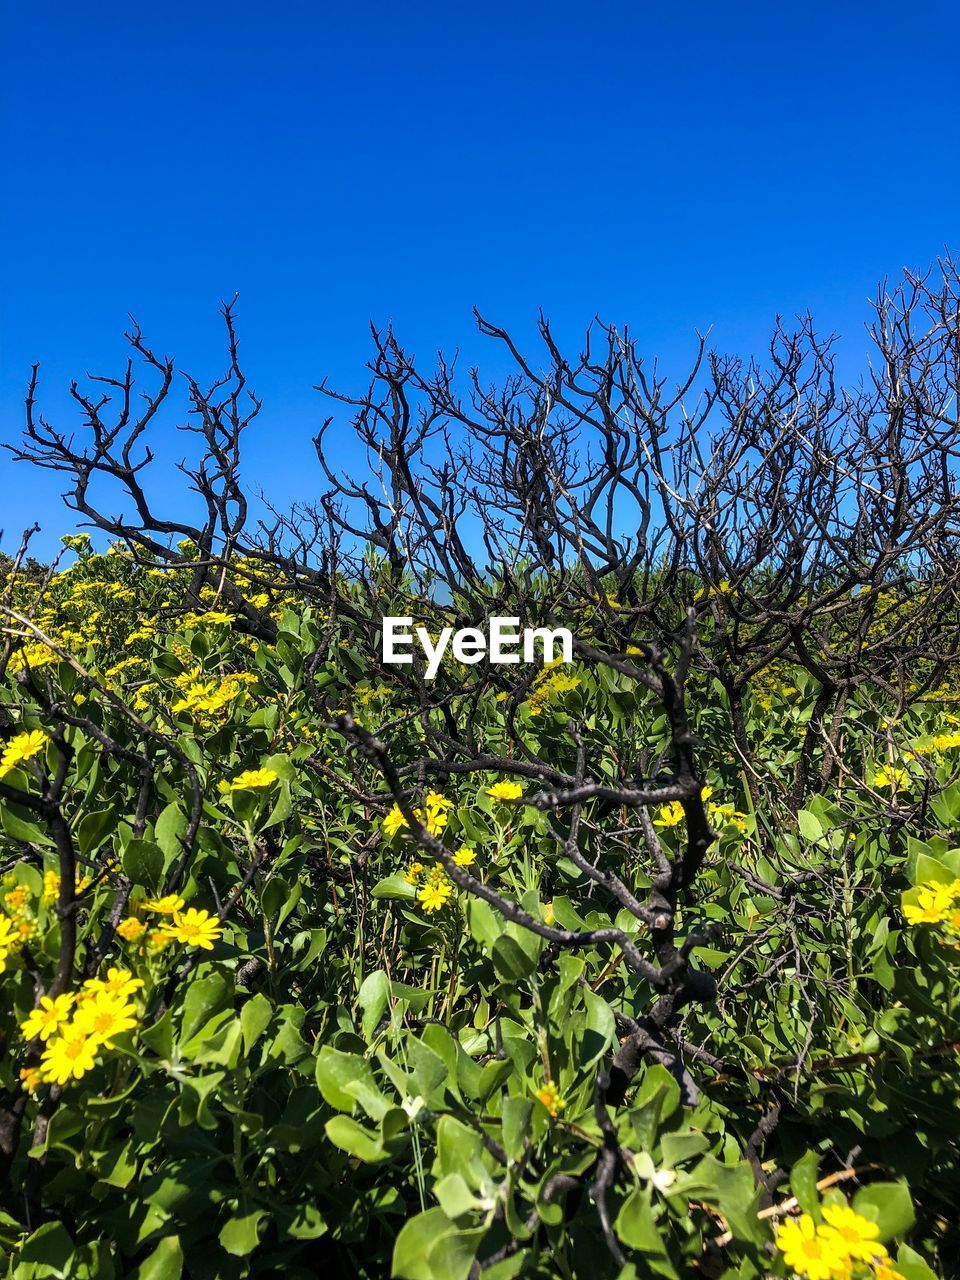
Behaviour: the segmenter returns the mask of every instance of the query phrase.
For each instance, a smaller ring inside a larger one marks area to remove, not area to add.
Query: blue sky
[[[325,409],[311,386],[327,374],[336,387],[358,388],[369,353],[368,322],[393,322],[402,340],[420,355],[457,346],[493,378],[504,371],[502,357],[473,332],[472,305],[527,338],[540,306],[571,345],[593,314],[631,326],[644,349],[680,373],[699,325],[724,349],[759,351],[776,312],[812,310],[823,328],[842,333],[851,370],[865,351],[866,300],[881,276],[927,263],[946,245],[960,246],[960,116],[956,69],[960,14],[955,3],[667,5],[593,3],[311,4],[16,4],[4,3],[0,322],[0,439],[17,436],[30,363],[41,360],[41,403],[58,426],[77,421],[65,394],[71,376],[121,369],[128,311],[156,347],[201,376],[217,371],[221,354],[218,302],[239,290],[242,357],[266,408],[249,445],[245,477],[278,501],[312,497],[320,485],[308,442]],[[0,457],[0,526],[6,551],[34,518],[43,524],[42,551],[72,527],[54,479]],[[175,460],[183,450],[174,415],[160,426],[157,447]],[[181,482],[168,469],[157,477],[162,501],[182,506]]]

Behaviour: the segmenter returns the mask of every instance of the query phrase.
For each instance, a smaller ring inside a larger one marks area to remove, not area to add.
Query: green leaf
[[[585,1070],[600,1058],[615,1041],[615,1020],[613,1011],[605,999],[584,987],[583,996],[587,1011],[585,1030],[581,1040],[581,1069]]]
[[[187,817],[176,800],[165,807],[157,819],[154,830],[156,841],[163,853],[165,869],[173,864],[180,855],[182,848],[181,840],[187,829]]]
[[[251,1253],[258,1245],[260,1224],[267,1215],[263,1210],[254,1210],[242,1216],[232,1218],[221,1230],[218,1237],[224,1249],[233,1256],[244,1257]]]
[[[448,1069],[442,1058],[419,1039],[411,1037],[406,1043],[410,1060],[412,1077],[421,1095],[426,1099],[448,1078]]]
[[[438,1201],[445,1214],[452,1219],[456,1219],[478,1208],[477,1196],[459,1173],[452,1173],[438,1180],[433,1187],[433,1194]]]
[[[281,877],[275,875],[266,884],[261,895],[261,905],[264,916],[268,918],[276,917],[276,930],[280,927],[299,901],[302,894],[302,887],[299,882],[291,885]]]
[[[407,1220],[395,1241],[391,1275],[399,1280],[467,1280],[479,1244],[487,1229],[460,1230],[440,1208],[432,1208]]]
[[[934,797],[931,802],[931,807],[935,815],[945,828],[956,827],[960,822],[960,784],[954,782],[951,786],[947,787]]]
[[[905,1245],[901,1245],[897,1255],[896,1268],[906,1280],[938,1280],[936,1273],[932,1270],[920,1254]]]
[[[0,805],[0,827],[12,840],[22,843],[49,845],[53,843],[51,839],[41,826],[19,815],[29,812],[20,806],[14,806],[5,800]],[[5,781],[10,782],[9,774]]]
[[[137,1174],[138,1165],[132,1144],[122,1146],[118,1145],[111,1146],[97,1164],[98,1181],[110,1186],[120,1189],[126,1188]]]
[[[390,997],[390,983],[385,971],[377,970],[366,977],[359,990],[358,1001],[361,1011],[361,1029],[366,1040],[371,1040],[387,1009]]]
[[[273,1015],[273,1005],[260,993],[256,993],[253,997],[246,1001],[240,1010],[240,1018],[243,1041],[244,1054],[249,1055],[251,1049],[269,1025]]]
[[[373,898],[399,899],[412,900],[416,898],[417,889],[400,875],[392,875],[379,881],[372,889]]]
[[[183,1253],[178,1236],[167,1236],[162,1239],[153,1251],[132,1274],[132,1280],[179,1280],[183,1269]]]
[[[790,1175],[790,1188],[801,1209],[812,1216],[816,1221],[820,1221],[820,1199],[817,1184],[819,1173],[819,1155],[813,1150],[806,1152],[804,1156],[793,1165]]]
[[[459,1173],[469,1185],[475,1186],[486,1179],[486,1171],[483,1165],[481,1154],[483,1148],[481,1135],[466,1126],[452,1116],[447,1115],[440,1118],[436,1131],[437,1153],[433,1171],[435,1176]]]
[[[854,1197],[852,1207],[858,1213],[876,1223],[880,1229],[880,1240],[885,1242],[910,1230],[916,1220],[909,1188],[905,1182],[877,1182],[861,1188]]]
[[[508,1156],[513,1160],[519,1159],[523,1152],[525,1139],[529,1136],[533,1104],[529,1098],[513,1096],[507,1096],[502,1102],[502,1128],[501,1139]]]
[[[492,956],[496,970],[500,977],[509,982],[524,983],[535,970],[536,962],[510,935],[501,934],[493,944]]]
[[[652,1208],[650,1189],[638,1186],[626,1199],[614,1224],[615,1232],[621,1241],[632,1248],[648,1253],[663,1255],[665,1251]]]
[[[807,809],[800,809],[797,814],[797,821],[799,830],[804,839],[810,842],[819,841],[823,835],[823,829],[820,819]]]
[[[140,1030],[139,1039],[160,1058],[168,1060],[172,1057],[174,1040],[172,1011],[168,1009],[158,1021],[151,1026]]]
[[[45,1277],[65,1277],[69,1274],[74,1253],[73,1241],[61,1223],[51,1222],[41,1226],[25,1241],[20,1250],[16,1275],[25,1279]]]
[[[492,952],[494,945],[503,933],[503,919],[487,902],[480,898],[468,897],[465,907],[466,922],[471,935],[484,949],[488,953]]]
[[[78,853],[84,857],[90,856],[99,846],[111,831],[116,821],[116,814],[114,808],[109,808],[99,811],[91,812],[85,815],[77,825],[76,834],[76,845]]]
[[[926,854],[921,853],[915,858],[913,874],[913,883],[918,886],[929,882],[952,883],[956,878],[956,873],[943,862]]]
[[[334,1145],[365,1163],[378,1163],[390,1158],[390,1153],[381,1145],[376,1136],[362,1126],[349,1115],[337,1115],[328,1120],[325,1126],[326,1135]]]
[[[286,1234],[293,1239],[306,1240],[318,1238],[328,1232],[329,1228],[319,1209],[311,1203],[304,1203],[296,1208],[285,1227]]]
[[[678,1193],[693,1198],[700,1198],[717,1206],[737,1239],[762,1245],[764,1238],[763,1229],[756,1216],[760,1192],[756,1185],[752,1169],[746,1161],[726,1165],[710,1154],[703,1157],[689,1174],[681,1174],[674,1185]]]
[[[317,1058],[315,1073],[318,1087],[324,1100],[339,1111],[352,1112],[358,1102],[372,1119],[379,1121],[391,1107],[378,1088],[370,1064],[358,1055],[347,1053],[324,1045]]]
[[[143,839],[132,838],[123,850],[121,861],[125,875],[135,884],[143,886],[153,892],[159,891],[164,863],[163,852],[157,844]]]
[[[217,1012],[221,1010],[232,1001],[233,993],[232,986],[222,974],[215,971],[203,978],[193,981],[189,987],[184,1002],[183,1016],[181,1026],[181,1042],[186,1042]]]

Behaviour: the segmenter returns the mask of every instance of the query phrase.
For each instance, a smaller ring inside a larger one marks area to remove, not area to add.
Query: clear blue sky
[[[154,344],[193,372],[213,373],[220,358],[219,301],[239,290],[243,356],[267,407],[248,451],[247,477],[277,500],[310,497],[320,485],[308,443],[325,407],[310,387],[327,373],[335,385],[356,388],[369,350],[366,323],[391,321],[417,354],[457,346],[496,377],[503,360],[473,334],[472,305],[525,336],[541,306],[571,343],[592,315],[631,325],[646,350],[680,371],[696,327],[712,326],[716,345],[748,353],[760,348],[775,313],[809,309],[860,356],[867,297],[881,275],[926,263],[947,244],[960,247],[960,99],[957,82],[960,15],[955,2],[803,4],[484,3],[307,3],[27,4],[3,3],[0,339],[0,438],[16,436],[30,363],[42,361],[42,403],[61,426],[71,421],[65,391],[71,376],[120,369],[127,312],[133,312]],[[0,518],[6,550],[35,517],[44,525],[43,551],[72,526],[51,479],[0,458]],[[170,419],[159,441],[175,458],[183,447]],[[168,500],[182,500],[167,472]]]

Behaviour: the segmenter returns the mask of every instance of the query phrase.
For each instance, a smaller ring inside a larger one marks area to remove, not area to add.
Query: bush
[[[236,1277],[259,1274],[505,1280],[506,1277],[905,1277],[954,1273],[958,1251],[958,946],[960,946],[960,728],[955,701],[958,505],[933,443],[944,444],[944,413],[926,414],[935,341],[902,349],[895,387],[877,386],[870,416],[827,379],[829,351],[804,330],[750,381],[714,360],[713,403],[740,431],[706,454],[702,436],[670,435],[633,352],[612,329],[603,361],[571,368],[551,346],[552,372],[509,385],[498,398],[475,382],[469,408],[444,374],[421,379],[391,339],[378,339],[373,389],[354,406],[354,426],[371,453],[368,479],[339,480],[318,506],[248,532],[238,438],[256,412],[237,361],[232,309],[228,380],[205,391],[187,381],[205,456],[188,470],[205,499],[206,524],[180,525],[152,515],[134,449],[164,402],[173,369],[130,336],[160,386],[137,422],[78,393],[92,443],[82,447],[32,415],[22,455],[68,473],[73,504],[114,541],[71,535],[69,566],[24,570],[27,541],[7,566],[0,656],[0,1235],[11,1276]],[[465,665],[446,655],[433,680],[418,657],[408,667],[384,664],[378,643],[384,616],[409,616],[433,633],[496,615],[575,632],[574,660],[529,666]],[[480,451],[427,459],[440,417],[474,423]],[[137,517],[107,518],[90,505],[92,475],[123,487]],[[641,510],[629,537],[597,513],[614,489]],[[488,554],[479,567],[463,531],[472,511]],[[606,461],[577,460],[571,420]],[[785,428],[789,404],[822,426],[800,434]],[[678,488],[700,439],[700,479]],[[860,452],[834,449],[854,420]],[[568,416],[553,435],[545,397]],[[875,416],[906,395],[912,414]]]

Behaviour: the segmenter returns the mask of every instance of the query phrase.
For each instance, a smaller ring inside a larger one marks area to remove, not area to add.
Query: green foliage
[[[679,931],[719,988],[716,1001],[689,1007],[677,1034],[700,1091],[691,1099],[667,1064],[646,1058],[620,1106],[607,1106],[597,1087],[632,1019],[643,1017],[653,994],[608,939],[567,951],[450,881],[389,817],[394,797],[336,727],[341,708],[387,734],[398,764],[418,758],[424,728],[408,691],[340,635],[335,657],[303,672],[328,620],[292,599],[274,599],[277,643],[256,642],[224,621],[213,598],[206,616],[179,608],[177,577],[144,573],[125,558],[87,554],[53,588],[38,621],[80,655],[84,675],[42,646],[8,668],[4,694],[10,741],[40,731],[43,746],[5,771],[1,796],[4,918],[24,933],[3,946],[1,1082],[11,1109],[24,1097],[22,1125],[13,1145],[0,1237],[10,1277],[238,1277],[269,1274],[448,1280],[519,1277],[787,1276],[775,1231],[794,1206],[821,1224],[824,1205],[842,1202],[873,1224],[906,1280],[933,1275],[926,1258],[948,1265],[958,1244],[951,1211],[958,1198],[957,943],[951,902],[960,896],[960,792],[949,747],[926,749],[953,719],[929,701],[909,709],[898,729],[904,759],[877,754],[874,706],[850,705],[844,751],[851,769],[903,768],[903,778],[886,792],[839,781],[792,813],[782,801],[815,693],[802,672],[747,695],[747,731],[766,772],[766,805],[759,811],[729,746],[729,711],[717,686],[700,670],[689,693],[717,835],[702,869],[700,894],[680,910]],[[618,929],[646,948],[645,928],[556,846],[547,811],[486,794],[496,772],[449,774],[416,798],[450,852],[467,849],[469,872],[537,920],[571,931]],[[620,761],[665,749],[666,720],[643,685],[609,668],[580,666],[510,708],[480,679],[462,694],[478,750],[508,756],[516,732],[565,773],[576,765],[567,722],[577,716],[598,776],[616,780]],[[44,1064],[61,1031],[40,1042],[19,1029],[55,977],[70,911],[79,928],[67,991],[92,1007],[111,969],[139,983],[124,996],[136,1025],[91,1043],[94,1061],[56,1090]],[[590,802],[587,835],[600,867],[613,866],[638,894],[651,885],[633,814]],[[61,798],[78,864],[77,903],[64,915],[57,900],[64,872],[51,805],[35,803],[63,765]],[[624,1266],[609,1251],[590,1190],[611,1132],[621,1155],[606,1206]],[[895,797],[925,790],[918,759],[934,771],[938,790],[906,830]],[[666,848],[679,849],[684,827],[668,804],[652,813]],[[903,913],[934,887],[940,917],[910,926]],[[759,1156],[751,1135],[772,1106],[781,1114]],[[110,608],[90,631],[78,602]],[[50,715],[50,696],[72,710],[70,723]]]

